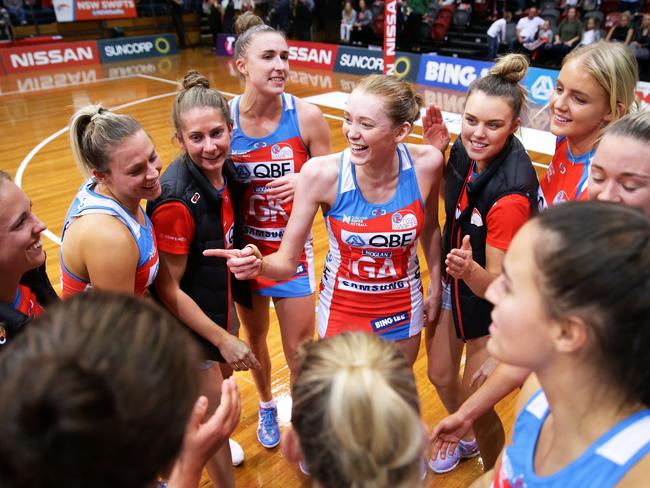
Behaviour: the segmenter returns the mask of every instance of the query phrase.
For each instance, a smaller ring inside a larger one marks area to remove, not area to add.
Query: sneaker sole
[[[280,440],[279,440],[272,444],[266,444],[261,441],[258,436],[258,442],[264,447],[268,449],[271,449],[276,447],[280,444]]]

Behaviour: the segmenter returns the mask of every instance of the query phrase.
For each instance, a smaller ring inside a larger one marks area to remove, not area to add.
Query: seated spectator
[[[567,10],[567,17],[560,23],[552,48],[545,50],[539,54],[538,61],[543,62],[550,60],[555,64],[560,64],[561,60],[580,42],[583,30],[583,25],[578,16],[577,8],[572,7]]]
[[[495,59],[501,44],[506,41],[506,27],[512,18],[512,13],[505,11],[503,17],[498,19],[491,24],[487,31],[488,43],[488,57],[490,60]]]
[[[4,5],[7,10],[15,22],[15,24],[23,25],[27,25],[26,14],[22,0],[4,0]]]
[[[607,41],[612,41],[621,42],[629,46],[634,34],[634,29],[631,24],[631,15],[629,11],[626,11],[621,14],[616,25],[610,28],[606,38]]]
[[[428,12],[428,4],[427,0],[407,0],[409,12],[404,33],[406,49],[419,52],[424,39],[422,33],[422,23],[424,15]]]
[[[650,59],[650,12],[643,15],[641,26],[640,24],[635,33],[634,40],[629,44],[637,60],[646,60]]]
[[[312,13],[315,6],[314,0],[296,0],[294,4],[292,12],[293,22],[293,29],[295,38],[302,41],[312,41],[312,31],[313,17]]]
[[[405,357],[394,344],[370,334],[358,332],[348,332],[316,342],[304,344],[301,354],[301,365],[292,389],[292,426],[283,433],[282,449],[288,460],[300,463],[301,470],[312,475],[316,487],[324,488],[354,487],[359,488],[403,488],[420,486],[423,473],[424,432],[419,413],[420,407],[413,374]]]
[[[349,43],[350,41],[351,31],[354,24],[356,22],[357,14],[356,10],[352,6],[352,2],[348,0],[344,5],[341,16],[340,33],[340,40],[345,43]]]
[[[10,41],[14,39],[14,34],[10,16],[8,11],[4,8],[0,7],[0,40],[6,40]]]
[[[365,44],[369,41],[371,32],[373,16],[372,17],[372,12],[367,6],[365,0],[359,0],[359,10],[356,21],[353,26],[351,36],[352,44]]]
[[[553,32],[551,28],[549,20],[545,20],[538,34],[538,38],[533,41],[527,42],[523,44],[523,47],[532,52],[539,50],[543,50],[552,46],[553,38]]]
[[[536,6],[531,6],[526,17],[522,17],[518,22],[516,26],[516,37],[511,42],[511,50],[518,52],[526,52],[525,48],[523,48],[523,44],[527,42],[534,41],[537,37],[539,31],[544,22],[542,18],[538,16],[538,10]]]
[[[603,39],[603,33],[600,27],[600,23],[596,17],[589,17],[586,22],[585,29],[582,34],[579,46],[583,46],[597,42]]]
[[[0,357],[0,370],[3,380],[0,386],[0,483],[3,488],[79,488],[152,487],[160,473],[169,472],[180,454],[169,483],[169,487],[197,487],[205,461],[227,438],[238,422],[240,409],[237,387],[233,379],[223,381],[221,403],[214,415],[202,422],[208,406],[206,397],[197,397],[197,353],[183,327],[170,315],[153,303],[130,296],[93,292],[76,296],[57,305],[38,318]]]

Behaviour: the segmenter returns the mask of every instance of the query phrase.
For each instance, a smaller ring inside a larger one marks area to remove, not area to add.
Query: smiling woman
[[[143,199],[153,199],[160,194],[159,178],[161,162],[149,137],[136,120],[129,116],[113,113],[99,106],[89,106],[78,111],[70,122],[70,137],[72,149],[78,166],[89,179],[82,185],[67,214],[62,235],[61,258],[62,289],[64,297],[93,288],[143,295],[155,277],[158,269],[158,254],[151,223],[138,202]]]

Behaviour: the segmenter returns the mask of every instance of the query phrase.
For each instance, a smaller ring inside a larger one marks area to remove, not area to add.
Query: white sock
[[[267,402],[263,402],[261,401],[259,402],[260,408],[272,408],[276,407],[276,402],[275,398],[272,398],[271,400]]]

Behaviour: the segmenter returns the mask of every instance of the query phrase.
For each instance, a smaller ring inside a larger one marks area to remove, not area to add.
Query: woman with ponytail
[[[70,124],[70,142],[77,165],[87,179],[82,185],[68,211],[63,228],[61,252],[61,278],[64,297],[92,288],[143,295],[156,276],[158,265],[158,254],[151,223],[140,204],[143,199],[155,199],[160,193],[159,177],[162,164],[148,135],[136,120],[127,115],[114,113],[100,106],[88,106],[79,110],[72,118]]]
[[[277,251],[291,213],[298,174],[307,160],[330,152],[330,130],[319,108],[285,92],[289,69],[289,48],[284,34],[265,24],[250,11],[237,18],[235,29],[239,37],[235,44],[234,60],[245,85],[244,93],[230,101],[231,117],[233,121],[231,156],[239,176],[249,185],[244,196],[244,221],[245,243],[256,245],[264,256]],[[259,277],[251,281],[253,291],[252,304],[237,307],[252,350],[261,363],[260,369],[252,372],[260,397],[258,440],[266,448],[276,447],[280,440],[276,405],[271,390],[271,361],[266,341],[269,328],[269,310],[271,298],[279,321],[285,358],[292,376],[295,369],[294,357],[299,343],[313,339],[314,325],[314,275],[312,241],[311,237],[303,239],[300,260],[296,262],[291,273],[280,280]]]
[[[311,475],[316,485],[322,488],[352,487],[359,488],[403,488],[420,486],[423,475],[424,434],[414,376],[406,359],[394,345],[369,334],[354,332],[349,332],[304,346],[299,358],[300,366],[292,390],[293,400],[291,426],[283,435],[282,449],[289,461],[300,462],[301,469]]]
[[[443,182],[446,218],[443,240],[443,252],[445,269],[440,320],[428,336],[429,377],[448,411],[455,412],[469,392],[471,379],[488,357],[486,347],[491,306],[485,299],[485,289],[500,273],[504,254],[516,232],[536,209],[538,182],[532,163],[523,145],[513,134],[520,128],[520,113],[526,102],[526,91],[519,83],[527,73],[528,61],[523,55],[511,54],[498,60],[487,76],[477,80],[470,86],[462,119],[461,132],[453,146],[445,169]],[[485,466],[492,467],[503,441],[503,429],[495,412],[490,410],[474,423],[476,440],[470,431],[453,452],[444,452],[430,460],[429,465],[434,472],[443,473],[454,469],[461,459],[478,455],[480,446]],[[462,384],[458,375],[462,351],[466,343],[467,350]],[[428,131],[437,129],[429,124]],[[444,142],[437,147],[444,150]]]
[[[237,371],[259,368],[259,363],[249,347],[237,337],[238,322],[233,305],[233,298],[246,304],[251,301],[247,283],[234,282],[223,259],[202,256],[206,248],[230,249],[243,246],[243,203],[244,186],[240,183],[229,155],[232,126],[227,101],[218,91],[210,89],[208,80],[197,71],[189,71],[185,76],[172,108],[172,119],[176,138],[184,153],[172,162],[161,177],[161,196],[148,204],[147,210],[153,222],[160,253],[160,271],[155,283],[155,291],[160,300],[190,331],[201,348],[203,360],[200,367],[201,393],[207,397],[213,409],[219,404],[220,387],[224,376],[219,364],[226,365]],[[243,461],[243,450],[231,440],[232,456],[227,444],[208,462],[207,470],[214,485],[218,487],[234,486],[231,461],[237,465]],[[229,367],[224,374],[232,374]]]
[[[344,114],[343,133],[350,146],[342,152],[314,159],[305,165],[298,181],[293,212],[278,251],[266,256],[256,255],[250,246],[242,250],[212,251],[207,253],[228,257],[228,264],[239,278],[262,276],[278,280],[290,276],[298,263],[316,213],[320,207],[325,218],[329,236],[329,250],[320,287],[318,313],[319,337],[328,337],[347,331],[364,331],[395,342],[411,365],[415,362],[426,317],[434,317],[438,309],[440,274],[440,237],[438,223],[438,195],[443,159],[439,150],[431,146],[404,143],[420,113],[423,98],[407,82],[385,75],[370,75],[363,78],[348,100]],[[420,236],[425,258],[435,285],[425,301],[423,292],[416,246]]]

